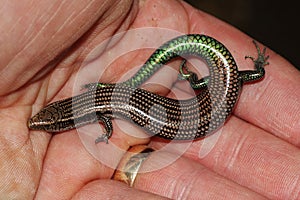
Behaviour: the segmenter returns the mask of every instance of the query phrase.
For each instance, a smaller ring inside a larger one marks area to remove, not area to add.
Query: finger
[[[153,152],[143,164],[140,170],[146,172],[138,174],[134,184],[135,188],[143,190],[173,199],[266,199],[258,194],[233,182],[228,180],[204,167],[198,163],[189,159],[181,157],[174,162],[167,166],[158,170],[155,169],[163,163],[168,162],[167,160],[178,156],[165,152],[160,151],[158,152]]]
[[[287,61],[275,54],[270,54],[270,65],[266,66],[266,73],[265,77],[261,82],[254,85],[245,85],[245,86],[237,107],[234,113],[238,116],[244,119],[289,142],[298,146],[300,145],[300,139],[299,135],[300,131],[300,90],[298,86],[300,82],[300,72],[291,66]]]
[[[210,137],[202,141],[198,141],[193,143],[191,148],[184,155],[196,160],[210,169],[212,169],[217,173],[271,199],[295,199],[299,198],[300,190],[299,184],[300,158],[300,153],[299,149],[288,143],[256,127],[252,126],[248,123],[233,116],[219,132],[221,132],[218,138],[214,140]]]
[[[87,185],[86,185],[77,193],[75,195],[72,199],[74,200],[77,199],[138,199],[163,199],[168,199],[161,196],[156,195],[132,188],[129,187],[121,182],[108,180],[99,180],[88,183]]]

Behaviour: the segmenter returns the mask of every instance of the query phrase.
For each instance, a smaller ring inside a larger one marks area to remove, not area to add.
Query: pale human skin
[[[73,63],[81,62],[94,46],[116,33],[140,27],[162,27],[176,30],[185,33],[203,33],[217,38],[230,49],[241,69],[250,69],[253,65],[250,61],[244,59],[245,54],[255,56],[256,52],[250,38],[236,29],[182,2],[173,0],[161,1],[134,1],[126,0],[118,2],[97,0],[93,1],[57,1],[5,1],[0,7],[0,36],[1,40],[0,47],[0,120],[1,144],[0,199],[82,199],[93,198],[104,199],[108,198],[119,199],[138,197],[146,199],[174,198],[179,199],[296,199],[300,199],[300,118],[300,93],[299,89],[300,73],[285,59],[268,49],[270,65],[266,66],[266,75],[263,80],[254,84],[245,85],[233,115],[224,126],[214,147],[203,158],[198,156],[203,140],[195,141],[181,157],[169,166],[153,172],[139,175],[133,188],[114,180],[110,180],[114,170],[100,163],[86,151],[75,130],[53,135],[40,131],[29,131],[26,124],[27,120],[41,108],[50,102],[71,96],[72,78],[79,66]],[[101,81],[114,82],[132,66],[143,63],[149,55],[142,53],[136,60],[123,58],[117,62],[127,67],[112,65]],[[140,139],[126,135],[116,128],[110,140],[124,149],[128,149],[129,145],[148,144],[156,149],[162,144],[161,140]],[[169,92],[166,88],[157,86],[147,86],[147,90],[167,96]],[[164,158],[158,153],[152,156],[157,161]],[[49,62],[56,58],[55,66]],[[61,52],[77,42],[66,52]]]

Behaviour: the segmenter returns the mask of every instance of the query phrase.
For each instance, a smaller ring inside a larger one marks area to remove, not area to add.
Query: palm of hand
[[[231,43],[231,49],[239,49],[241,57],[248,54],[252,46],[247,37],[227,25],[201,13],[186,5],[176,2],[145,2],[139,5],[127,3],[112,6],[99,1],[94,5],[73,3],[73,8],[68,7],[62,16],[56,16],[58,10],[52,6],[50,10],[52,14],[38,13],[47,18],[48,24],[42,27],[37,25],[42,22],[36,20],[34,26],[28,26],[33,22],[29,21],[13,30],[17,37],[8,34],[2,37],[9,44],[1,51],[6,55],[1,57],[1,97],[0,101],[1,141],[1,197],[20,197],[28,199],[35,197],[52,197],[69,198],[75,195],[90,195],[83,189],[88,188],[111,197],[123,191],[115,188],[126,188],[126,186],[104,179],[109,179],[114,170],[103,165],[90,156],[80,142],[77,135],[72,133],[55,135],[50,142],[50,135],[42,132],[30,132],[25,125],[29,117],[48,102],[57,100],[70,94],[74,75],[78,69],[77,63],[81,61],[92,47],[115,32],[138,27],[151,26],[166,27],[184,32],[195,32],[216,33],[222,26],[224,43]],[[199,153],[206,147],[202,140],[194,142],[181,158],[170,167],[145,175],[141,175],[137,181],[137,188],[164,196],[178,198],[177,194],[183,191],[189,197],[204,197],[204,193],[222,197],[227,196],[255,198],[265,196],[272,198],[291,198],[300,193],[296,185],[290,192],[284,185],[294,185],[299,177],[300,150],[294,146],[299,146],[299,93],[296,86],[300,79],[299,73],[284,60],[270,52],[272,69],[268,70],[268,77],[261,83],[245,87],[234,114],[220,132],[222,132],[211,151],[203,158],[199,160]],[[140,141],[120,134],[111,139],[125,149],[132,145],[149,142],[147,139]],[[119,69],[115,63],[107,73],[107,82],[112,82],[128,69]],[[148,59],[146,55],[134,60],[119,60],[125,66],[134,66],[135,62]],[[149,182],[155,178],[177,183],[172,185],[159,186],[154,182]],[[153,87],[150,90],[166,95],[169,90]],[[164,9],[164,14],[176,13],[175,17],[170,18],[160,15],[158,9]],[[144,193],[139,190],[129,190],[128,196],[139,193],[145,196],[153,194]],[[85,7],[87,11],[76,16],[73,21],[68,18]],[[149,144],[157,148],[161,145],[161,141],[154,141]],[[25,19],[26,12],[20,15],[11,17]],[[282,191],[272,191],[275,183],[278,189],[283,187]],[[102,15],[103,10],[97,8],[104,8],[109,17]],[[37,4],[33,9],[42,10],[39,6],[46,6]],[[246,63],[242,58],[237,58],[238,63]],[[208,193],[206,185],[214,185]],[[121,8],[131,12],[116,12]],[[272,101],[273,95],[276,90],[276,99]],[[282,72],[282,66],[290,69]],[[267,177],[272,177],[273,183],[268,181]],[[212,21],[219,26],[211,26]],[[225,195],[219,191],[228,191]],[[182,177],[182,179],[174,179],[174,177]],[[293,97],[286,100],[285,96]],[[277,112],[282,113],[278,118]],[[66,51],[72,44],[76,44]],[[174,191],[170,195],[167,191]],[[24,5],[24,11],[28,8]],[[24,27],[27,31],[24,35]],[[162,159],[158,155],[157,160]]]

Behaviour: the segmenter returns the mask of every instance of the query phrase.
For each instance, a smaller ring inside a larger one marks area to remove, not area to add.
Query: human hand
[[[281,57],[268,50],[270,65],[266,67],[266,78],[260,82],[244,86],[240,99],[233,114],[221,130],[204,140],[195,141],[180,158],[170,165],[160,170],[138,175],[133,189],[110,179],[115,170],[104,165],[89,154],[74,130],[52,136],[44,132],[28,131],[26,124],[29,117],[50,102],[71,96],[75,76],[80,67],[80,63],[90,51],[101,42],[115,33],[135,28],[149,26],[163,27],[186,33],[203,33],[214,37],[226,45],[235,58],[240,69],[251,68],[253,63],[244,60],[244,56],[256,53],[250,38],[229,26],[183,3],[175,1],[142,1],[138,4],[127,1],[112,5],[99,1],[88,4],[73,2],[59,6],[52,1],[41,3],[37,2],[31,8],[33,12],[29,15],[25,3],[21,13],[8,12],[13,18],[16,25],[12,28],[11,23],[3,22],[1,28],[6,31],[2,38],[6,45],[2,45],[1,68],[2,85],[0,106],[1,124],[1,179],[2,197],[41,198],[61,199],[94,197],[103,198],[125,197],[156,198],[162,197],[177,198],[207,198],[256,199],[265,197],[276,199],[297,199],[299,192],[298,186],[300,154],[299,147],[299,90],[297,86],[300,81],[300,73]],[[106,71],[102,81],[114,82],[131,67],[146,60],[150,54],[138,53],[137,59],[121,58]],[[134,145],[149,143],[149,139],[138,139],[127,135],[117,128],[110,141],[125,150]],[[164,162],[165,157],[177,157],[176,151],[169,152],[157,151],[143,164],[149,165],[153,162]],[[146,86],[148,90],[172,97],[168,89],[157,86]],[[155,139],[148,145],[158,149],[166,142]],[[119,160],[123,154],[116,154],[114,160]],[[122,63],[125,67],[120,69],[118,63]],[[185,144],[170,144],[177,147]],[[103,51],[96,55],[101,58]],[[162,77],[158,73],[153,76]]]

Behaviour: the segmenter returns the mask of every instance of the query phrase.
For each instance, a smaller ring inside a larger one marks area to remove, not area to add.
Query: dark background
[[[300,8],[296,0],[250,0],[252,1],[242,0],[185,0],[195,7],[212,15],[236,27],[255,39],[261,42],[288,60],[300,70],[300,50],[299,52],[300,44]]]

